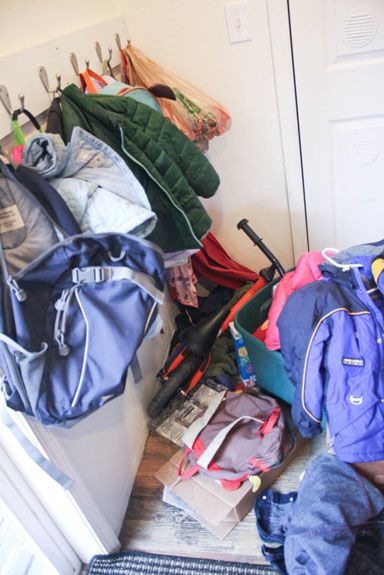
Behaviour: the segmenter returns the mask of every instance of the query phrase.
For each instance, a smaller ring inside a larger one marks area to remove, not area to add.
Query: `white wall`
[[[124,16],[129,35],[133,42],[149,56],[204,90],[227,107],[232,116],[232,129],[228,133],[212,140],[208,156],[221,176],[221,186],[215,197],[205,203],[214,221],[213,230],[228,251],[244,264],[256,269],[265,261],[258,251],[243,234],[235,229],[236,222],[247,216],[257,233],[263,237],[268,245],[286,265],[292,263],[292,247],[279,126],[266,4],[266,0],[248,0],[250,17],[249,26],[253,36],[253,41],[237,44],[228,44],[223,0],[116,0]]]
[[[43,42],[51,40],[57,37],[97,23],[103,20],[114,17],[118,14],[117,5],[115,0],[104,1],[100,0],[15,0],[11,2],[1,1],[0,30],[0,57],[17,52]],[[26,67],[31,64],[26,60]],[[14,72],[20,74],[20,70]]]

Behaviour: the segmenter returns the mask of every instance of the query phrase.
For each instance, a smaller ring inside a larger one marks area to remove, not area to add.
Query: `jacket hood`
[[[147,237],[154,229],[158,218],[152,210],[144,189],[122,158],[108,145],[78,126],[73,129],[70,141],[66,147],[58,134],[39,134],[31,138],[24,149],[24,164],[46,178],[55,187],[70,209],[83,232],[110,232],[131,233],[140,237]]]
[[[355,246],[332,257],[337,264],[344,265],[352,264],[355,268],[357,265],[362,278],[364,285],[368,288],[376,284],[376,280],[372,272],[372,265],[375,260],[384,255],[384,240],[375,244],[364,244],[360,246]],[[340,268],[327,261],[319,265],[320,272],[322,272],[324,279],[330,279],[351,288],[356,287],[356,281],[352,269]]]

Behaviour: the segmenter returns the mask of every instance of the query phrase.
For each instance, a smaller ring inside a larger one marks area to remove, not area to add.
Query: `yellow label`
[[[373,275],[376,283],[377,283],[379,275],[381,274],[384,269],[384,259],[382,258],[378,258],[373,261],[373,262],[371,266],[372,272]]]
[[[24,227],[24,223],[18,208],[16,204],[0,209],[0,234],[11,232]]]
[[[254,493],[258,491],[261,485],[261,481],[260,476],[256,475],[252,475],[254,476],[249,476],[249,480],[252,484],[253,485],[252,492],[254,492]]]

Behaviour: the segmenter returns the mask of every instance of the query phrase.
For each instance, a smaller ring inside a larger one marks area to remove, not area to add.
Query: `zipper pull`
[[[15,295],[16,299],[20,302],[22,302],[26,301],[27,297],[27,295],[24,289],[20,288],[18,284],[14,278],[10,277],[8,277],[7,282],[8,285],[12,291]]]
[[[57,312],[56,315],[54,329],[54,338],[58,348],[58,352],[60,356],[64,357],[68,356],[70,352],[70,348],[65,342],[66,318],[67,312],[71,297],[73,293],[73,289],[71,290],[65,289],[62,293],[59,299],[55,302],[54,306]]]

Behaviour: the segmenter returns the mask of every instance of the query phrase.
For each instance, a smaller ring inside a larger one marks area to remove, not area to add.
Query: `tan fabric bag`
[[[158,100],[164,116],[172,122],[203,151],[207,150],[209,140],[227,131],[230,127],[231,121],[229,113],[222,105],[199,89],[174,74],[147,57],[130,42],[121,52],[122,66],[126,82],[133,86],[143,86],[148,89],[155,84],[165,85],[172,89],[177,100],[162,99]]]

